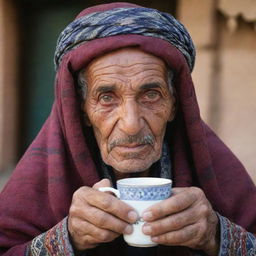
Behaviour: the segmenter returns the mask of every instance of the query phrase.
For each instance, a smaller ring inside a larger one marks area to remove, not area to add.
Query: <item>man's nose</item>
[[[137,102],[133,100],[129,100],[125,102],[121,106],[120,110],[119,127],[125,134],[130,135],[135,135],[139,133],[142,129],[144,123],[143,114]]]

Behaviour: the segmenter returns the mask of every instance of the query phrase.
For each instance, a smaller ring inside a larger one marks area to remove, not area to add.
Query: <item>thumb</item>
[[[102,180],[94,184],[93,187],[95,189],[97,189],[101,187],[112,187],[112,185],[109,179],[102,179]]]

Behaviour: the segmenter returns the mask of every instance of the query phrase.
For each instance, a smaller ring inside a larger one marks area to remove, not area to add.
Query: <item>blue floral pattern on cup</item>
[[[163,200],[169,198],[171,195],[171,188],[170,190],[171,185],[169,184],[158,186],[134,186],[136,187],[121,185],[117,184],[118,191],[120,192],[120,199],[123,200],[144,201],[150,201]]]

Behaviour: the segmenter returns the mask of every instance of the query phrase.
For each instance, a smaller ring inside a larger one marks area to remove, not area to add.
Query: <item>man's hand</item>
[[[113,240],[121,234],[125,233],[128,234],[132,232],[132,227],[130,224],[135,222],[137,218],[137,214],[132,208],[115,197],[111,194],[98,191],[97,188],[107,186],[111,186],[109,180],[104,179],[94,185],[93,188],[87,187],[82,187],[74,193],[68,219],[68,228],[73,244],[77,250],[83,250],[96,247],[99,243],[109,242]]]
[[[151,236],[153,241],[160,244],[174,246],[184,246],[205,251],[208,255],[218,255],[219,246],[218,235],[218,218],[216,214],[213,210],[209,202],[206,198],[204,193],[201,189],[194,187],[188,188],[173,188],[173,196],[149,208],[144,212],[143,219],[147,222],[143,227],[143,232],[146,234]]]

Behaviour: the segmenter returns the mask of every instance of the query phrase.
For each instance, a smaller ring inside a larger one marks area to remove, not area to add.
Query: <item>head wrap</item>
[[[59,37],[55,53],[55,67],[57,69],[62,58],[67,52],[75,48],[79,47],[79,45],[92,40],[112,36],[130,34],[142,35],[152,37],[160,38],[169,42],[182,52],[186,59],[191,71],[193,70],[195,59],[195,49],[191,38],[185,27],[170,14],[161,12],[157,10],[148,8],[116,8],[102,12],[95,12],[81,17],[75,20],[66,27]]]
[[[174,186],[184,187],[195,186],[201,187],[215,210],[250,231],[256,233],[256,225],[255,221],[256,211],[255,205],[256,197],[255,186],[239,161],[201,119],[190,71],[193,66],[193,51],[188,49],[189,41],[180,43],[186,54],[174,43],[172,39],[168,39],[165,32],[164,39],[142,33],[121,33],[114,35],[94,38],[94,30],[90,29],[90,35],[82,35],[94,39],[83,43],[73,37],[69,43],[69,36],[61,36],[56,57],[58,65],[55,88],[55,99],[51,114],[38,135],[26,152],[17,166],[10,180],[0,196],[0,253],[5,251],[12,247],[8,255],[24,255],[24,249],[27,243],[36,236],[48,230],[65,217],[68,213],[74,191],[83,186],[91,186],[101,179],[96,169],[95,152],[88,146],[89,134],[85,132],[81,122],[80,106],[76,89],[76,73],[83,68],[95,58],[109,52],[126,47],[136,47],[143,51],[163,59],[166,63],[175,73],[174,82],[176,88],[179,105],[175,119],[167,130],[169,135],[168,142],[171,157]],[[114,3],[85,9],[78,17],[78,23],[84,19],[80,18],[86,16],[85,21],[91,14],[102,15],[110,10],[128,12],[130,8],[140,14],[140,7],[133,4],[123,3]],[[119,247],[111,243],[99,246],[92,250],[92,255],[121,255]],[[185,248],[159,246],[158,255],[190,255],[190,251]],[[75,25],[79,39],[84,28]],[[98,33],[97,24],[92,23],[92,27]],[[109,29],[106,22],[103,31]],[[142,13],[146,14],[145,8],[141,8]],[[109,27],[113,29],[111,24],[118,23],[111,21]],[[125,23],[130,24],[127,15]],[[176,26],[171,30],[176,31]],[[118,21],[122,22],[120,16]]]

